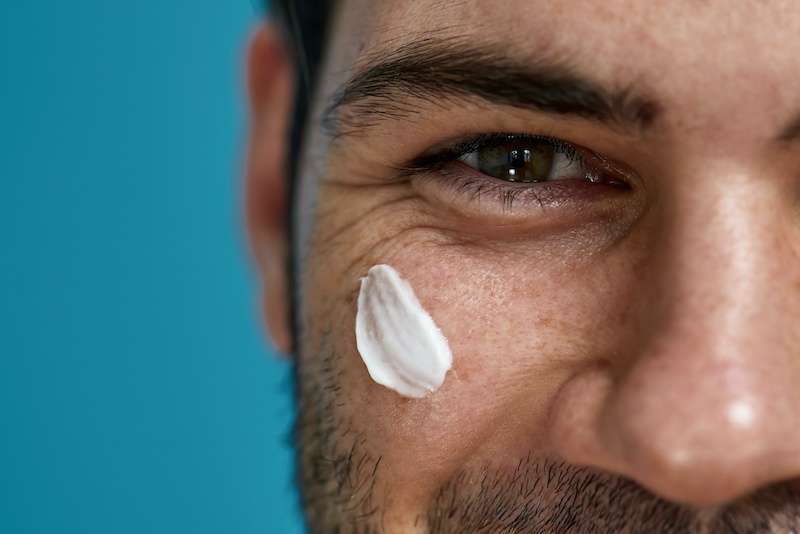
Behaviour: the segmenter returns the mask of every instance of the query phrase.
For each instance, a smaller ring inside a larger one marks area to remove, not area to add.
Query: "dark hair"
[[[295,295],[297,270],[295,263],[296,253],[294,214],[295,199],[298,188],[298,174],[301,146],[312,98],[317,82],[324,51],[324,46],[335,0],[273,0],[269,3],[270,13],[282,28],[289,46],[289,51],[293,58],[296,72],[295,95],[293,118],[288,136],[288,151],[286,155],[287,203],[287,226],[289,248],[287,256],[287,270],[290,281],[290,318],[293,350],[295,350],[299,332],[299,324],[297,314],[297,295]]]
[[[323,47],[332,11],[333,0],[271,0],[271,12],[284,31],[296,68],[297,77],[296,84],[297,90],[294,105],[294,117],[291,135],[291,150],[290,164],[296,165],[300,141],[309,109],[309,101],[316,85],[318,73],[323,54]]]

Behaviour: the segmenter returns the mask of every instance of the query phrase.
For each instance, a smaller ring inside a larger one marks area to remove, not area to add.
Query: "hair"
[[[286,155],[287,202],[286,219],[287,236],[289,245],[287,257],[287,269],[290,279],[290,319],[293,350],[297,349],[297,337],[299,333],[299,322],[295,291],[296,285],[295,277],[297,272],[294,213],[294,209],[298,185],[299,161],[306,124],[311,107],[311,100],[314,94],[324,53],[324,47],[333,11],[335,0],[267,0],[270,13],[282,29],[295,66],[296,77],[295,84],[295,100],[293,104],[293,118],[288,133],[288,151]]]
[[[296,66],[296,99],[294,105],[294,120],[290,136],[290,162],[296,164],[301,139],[309,109],[309,102],[315,88],[323,53],[324,44],[332,10],[333,0],[271,0],[271,12],[283,30],[289,45],[289,51],[292,55]]]
[[[285,173],[287,197],[286,223],[288,246],[286,261],[289,284],[290,322],[292,351],[299,351],[300,319],[297,276],[299,271],[295,219],[296,199],[299,189],[299,174],[302,145],[323,58],[327,34],[335,0],[266,0],[270,16],[282,31],[290,57],[295,67],[295,90],[293,106],[293,117],[286,135]],[[300,356],[294,358],[292,387],[296,403],[293,437],[295,452],[295,475],[300,503],[306,524],[310,530],[326,528],[334,519],[340,498],[326,490],[328,481],[336,478],[330,471],[331,464],[324,459],[337,457],[336,448],[340,437],[338,421],[333,418],[332,402],[326,393],[331,387],[320,387],[332,374],[325,364],[317,375],[312,375],[312,385],[302,385]],[[335,465],[345,465],[344,470],[350,473],[349,462],[336,462]]]

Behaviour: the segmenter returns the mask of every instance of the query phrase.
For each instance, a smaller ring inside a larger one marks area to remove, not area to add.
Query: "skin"
[[[254,36],[247,56],[252,123],[247,175],[247,225],[264,283],[265,321],[277,346],[297,360],[299,465],[309,525],[319,532],[543,532],[688,532],[790,532],[800,529],[800,331],[800,143],[789,135],[800,110],[800,11],[792,1],[744,2],[529,1],[347,0],[338,9],[304,146],[297,216],[301,265],[296,275],[300,333],[292,349],[288,325],[290,276],[286,273],[285,134],[292,108],[294,69],[278,31],[268,24]],[[660,114],[646,131],[629,131],[579,117],[565,117],[472,99],[408,102],[419,113],[400,119],[387,118],[334,139],[320,124],[324,109],[336,91],[374,56],[430,35],[473,43],[500,42],[508,55],[525,59],[546,50],[606,86],[639,88],[658,101]],[[625,194],[604,189],[581,201],[564,200],[543,206],[520,201],[505,209],[487,195],[475,201],[423,173],[398,176],[397,168],[443,141],[459,136],[499,131],[550,135],[597,152],[631,171]],[[441,389],[421,400],[406,399],[371,381],[355,347],[354,326],[359,279],[378,262],[392,265],[408,280],[451,344],[455,362]],[[497,503],[517,513],[515,521],[499,519]],[[540,515],[519,512],[533,501],[543,507]],[[562,477],[563,487],[540,481]]]

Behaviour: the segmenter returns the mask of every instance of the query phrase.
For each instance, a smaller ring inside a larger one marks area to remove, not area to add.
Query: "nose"
[[[640,270],[642,277],[635,282],[636,327],[622,335],[620,358],[611,358],[608,364],[578,374],[563,387],[554,405],[553,434],[557,449],[569,462],[597,467],[629,477],[659,495],[673,501],[700,506],[720,505],[770,484],[800,477],[800,267],[797,249],[797,209],[785,195],[752,176],[729,173],[724,181],[717,177],[696,180],[693,188],[668,194],[649,225],[652,244]]]

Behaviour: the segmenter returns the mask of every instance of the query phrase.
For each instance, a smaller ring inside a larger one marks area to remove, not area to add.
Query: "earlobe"
[[[262,276],[262,310],[267,329],[274,346],[282,355],[289,356],[293,350],[289,323],[290,299],[285,257],[286,251],[285,240],[281,240],[264,244],[264,249],[267,253],[267,258],[263,259]]]
[[[275,347],[285,355],[292,350],[289,322],[288,274],[286,270],[286,256],[288,248],[286,222],[287,205],[285,175],[289,123],[293,105],[293,69],[284,43],[277,28],[268,24],[258,30],[251,39],[248,49],[246,66],[250,114],[249,144],[246,168],[246,221],[250,245],[263,285],[262,305],[266,324]]]

